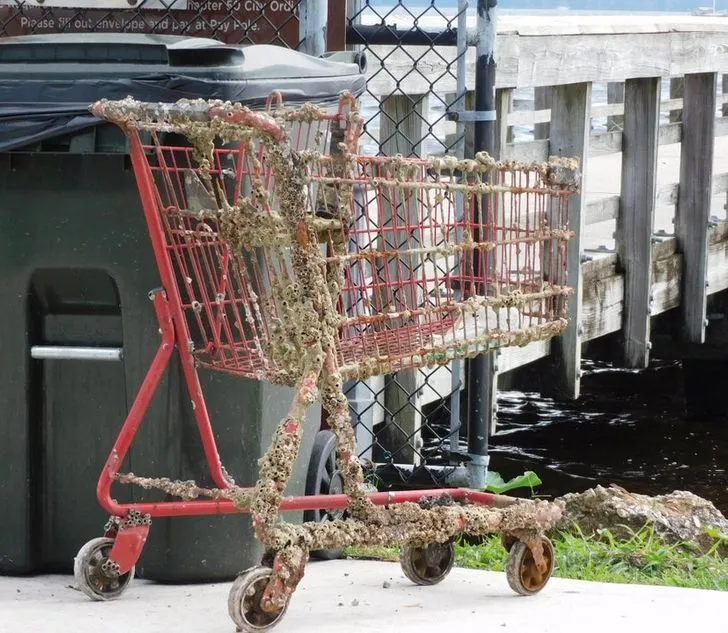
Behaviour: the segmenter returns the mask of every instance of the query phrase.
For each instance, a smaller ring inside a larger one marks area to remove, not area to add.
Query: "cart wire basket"
[[[97,489],[99,502],[110,516],[102,537],[88,542],[74,560],[77,585],[94,600],[120,597],[130,582],[154,517],[249,513],[265,554],[260,565],[239,575],[229,592],[229,613],[239,631],[263,631],[281,621],[311,552],[351,546],[400,545],[402,570],[416,584],[431,585],[443,580],[454,563],[454,542],[459,536],[498,533],[508,551],[507,580],[516,593],[540,592],[553,571],[554,551],[545,533],[560,519],[560,508],[546,501],[520,500],[467,489],[371,493],[358,460],[343,382],[423,366],[429,367],[559,335],[567,325],[567,257],[570,201],[581,183],[577,164],[566,158],[531,164],[497,162],[484,153],[464,162],[448,157],[420,159],[358,155],[362,122],[354,97],[345,93],[330,111],[311,105],[289,110],[275,93],[262,110],[216,101],[183,101],[170,105],[104,100],[92,105],[94,115],[120,126],[128,136],[133,168],[162,284],[150,294],[162,337],[146,377],[101,473]],[[199,367],[292,387],[292,404],[260,462],[257,484],[241,487],[228,475],[220,461],[197,372]],[[119,471],[174,352],[178,353],[214,488]],[[300,448],[306,410],[319,399],[337,439],[336,461],[344,483],[344,494],[290,497],[283,494]],[[115,481],[163,491],[166,501],[121,504],[110,495]],[[327,520],[294,525],[280,520],[282,511],[325,509]]]

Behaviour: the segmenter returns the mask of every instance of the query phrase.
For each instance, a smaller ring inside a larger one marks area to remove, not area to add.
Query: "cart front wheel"
[[[455,548],[452,540],[444,543],[433,543],[423,547],[416,547],[409,545],[402,546],[400,553],[400,563],[404,574],[409,580],[418,585],[434,585],[442,581],[450,572],[453,566],[455,558]]]
[[[544,588],[553,573],[555,558],[554,548],[549,538],[543,537],[542,541],[543,547],[544,567],[540,568],[536,563],[529,547],[524,543],[519,541],[513,544],[509,553],[506,565],[506,576],[509,585],[514,592],[526,596],[536,594]]]
[[[272,569],[265,567],[255,567],[239,575],[233,583],[229,593],[228,602],[228,612],[238,630],[243,633],[251,633],[269,630],[279,623],[285,614],[288,607],[287,603],[278,613],[269,613],[262,608],[261,601],[264,592],[272,573]]]
[[[114,541],[111,537],[99,537],[88,542],[80,549],[74,560],[74,575],[78,588],[88,597],[97,601],[107,601],[119,598],[128,587],[134,576],[134,568],[124,574],[113,573],[113,569],[106,570],[106,566]]]

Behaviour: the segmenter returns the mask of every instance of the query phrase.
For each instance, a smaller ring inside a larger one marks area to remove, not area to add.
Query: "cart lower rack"
[[[74,562],[78,585],[89,597],[102,600],[119,597],[131,581],[153,518],[247,512],[266,553],[260,565],[239,575],[229,594],[229,613],[239,631],[261,631],[278,624],[303,573],[310,552],[356,545],[400,545],[403,571],[415,583],[429,585],[441,581],[452,568],[456,537],[500,533],[509,554],[506,579],[518,594],[540,592],[553,571],[554,551],[545,533],[561,518],[558,506],[545,501],[518,500],[465,489],[389,493],[369,492],[358,458],[342,382],[419,366],[431,366],[557,335],[567,326],[566,262],[569,202],[581,180],[574,162],[557,158],[542,164],[499,163],[482,154],[472,160],[384,158],[356,154],[362,125],[354,98],[344,94],[334,113],[311,106],[289,111],[274,94],[263,112],[220,102],[182,101],[172,106],[127,100],[94,104],[93,113],[122,127],[130,140],[131,159],[163,287],[150,293],[162,337],[155,357],[99,478],[97,498],[111,516],[103,536],[84,545]],[[259,480],[249,488],[236,485],[220,462],[197,371],[200,367],[294,387],[293,402],[259,465]],[[174,352],[178,353],[215,488],[118,472]],[[337,462],[345,494],[287,497],[283,493],[299,450],[306,410],[319,399],[337,439]],[[162,490],[177,500],[120,504],[110,496],[114,481]],[[281,511],[339,509],[336,520],[296,525],[280,521]]]

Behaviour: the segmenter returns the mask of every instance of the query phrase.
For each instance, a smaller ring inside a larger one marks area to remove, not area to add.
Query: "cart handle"
[[[209,119],[218,118],[223,119],[228,122],[256,128],[261,131],[268,134],[278,142],[282,142],[285,137],[285,132],[281,126],[267,114],[253,111],[247,109],[237,110],[231,110],[218,106],[211,106],[208,111]]]
[[[175,115],[186,116],[193,120],[219,119],[257,129],[268,134],[279,143],[285,139],[285,131],[269,114],[262,112],[255,112],[246,108],[232,109],[221,102],[197,102],[169,104],[141,102],[128,98],[123,100],[109,100],[103,99],[91,105],[89,109],[94,116],[125,127],[136,127],[133,123],[135,118],[139,119],[138,125],[142,127],[149,124],[168,124],[175,128],[174,122],[168,120]]]

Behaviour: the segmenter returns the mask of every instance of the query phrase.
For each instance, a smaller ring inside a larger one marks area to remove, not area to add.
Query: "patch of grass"
[[[722,559],[715,550],[720,541],[716,541],[716,547],[703,555],[688,544],[667,545],[659,540],[651,527],[646,527],[625,540],[617,539],[606,529],[591,537],[578,533],[563,532],[553,539],[556,552],[556,567],[554,575],[558,577],[601,582],[669,586],[728,591],[728,559]],[[456,565],[468,568],[503,571],[508,554],[501,545],[499,537],[492,535],[476,546],[462,542],[456,544]],[[352,558],[365,558],[381,560],[398,560],[398,548],[353,548],[345,551]]]

